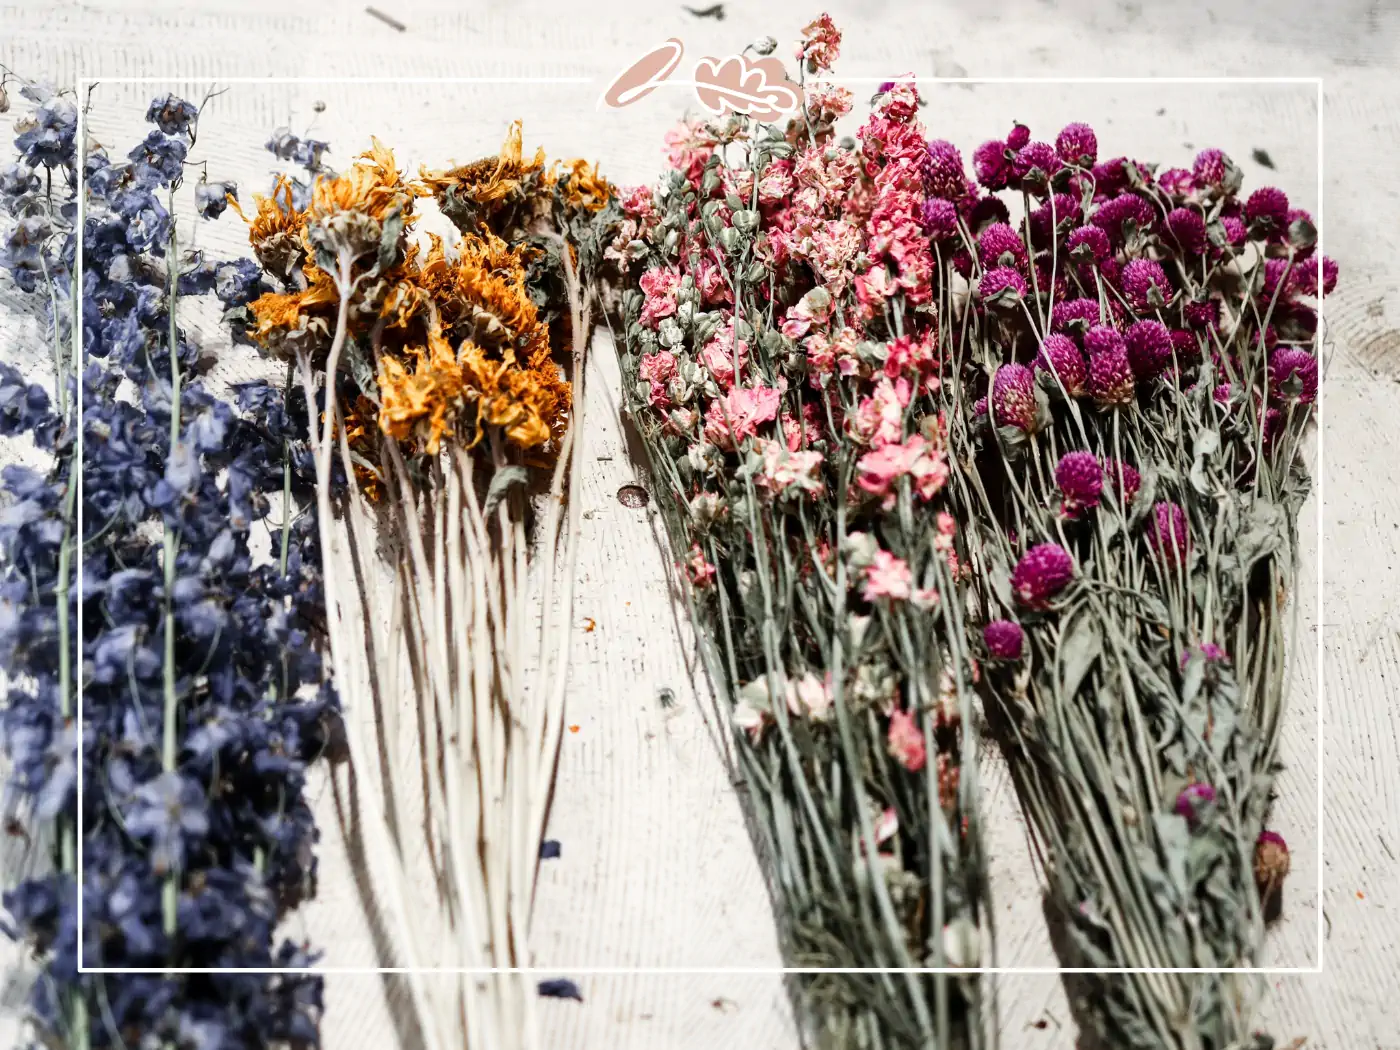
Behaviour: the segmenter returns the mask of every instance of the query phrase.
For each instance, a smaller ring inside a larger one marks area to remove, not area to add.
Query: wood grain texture
[[[1046,135],[1073,118],[1093,122],[1105,151],[1183,164],[1204,145],[1222,146],[1243,165],[1250,186],[1276,181],[1303,207],[1325,200],[1324,247],[1343,267],[1343,286],[1327,304],[1322,536],[1315,534],[1316,501],[1304,509],[1300,618],[1275,820],[1295,850],[1285,915],[1267,946],[1270,965],[1315,966],[1318,913],[1326,914],[1325,973],[1273,979],[1261,1022],[1284,1042],[1302,1035],[1313,1050],[1400,1050],[1391,1017],[1400,975],[1395,889],[1400,889],[1400,716],[1392,699],[1400,669],[1400,470],[1391,439],[1400,405],[1400,221],[1400,106],[1393,67],[1400,50],[1400,15],[1377,4],[1346,0],[1327,18],[1303,0],[1186,0],[1170,5],[1027,0],[926,7],[871,0],[829,7],[846,34],[842,75],[1321,75],[1326,77],[1326,183],[1318,185],[1314,95],[1308,88],[1185,85],[931,86],[924,123],[965,152],[1019,118]],[[413,162],[463,160],[494,149],[510,118],[524,117],[527,144],[603,160],[617,181],[650,181],[659,166],[661,135],[685,100],[661,91],[622,113],[594,107],[606,79],[648,47],[679,34],[693,56],[730,53],[763,33],[788,42],[819,7],[800,2],[726,4],[724,21],[693,19],[678,4],[414,1],[393,6],[401,34],[344,1],[294,7],[271,0],[222,5],[128,0],[0,4],[0,62],[66,84],[78,76],[586,76],[592,85],[238,85],[212,105],[198,151],[218,176],[260,189],[268,167],[260,143],[278,123],[305,129],[317,100],[327,103],[315,126],[341,166],[375,132]],[[614,493],[636,474],[616,418],[616,368],[603,339],[590,371],[584,535],[569,716],[550,835],[563,841],[563,857],[546,865],[537,911],[536,949],[541,966],[772,967],[778,959],[771,915],[739,807],[705,722],[706,693],[691,673],[687,626],[668,600],[667,569],[651,513],[622,507]],[[779,976],[641,975],[580,978],[586,1001],[544,1004],[551,1045],[574,1048],[793,1050],[798,1040]],[[1053,965],[1022,825],[1005,769],[991,754],[983,775],[1002,965]],[[352,874],[353,836],[340,832],[329,783],[320,786],[322,896],[288,930],[327,949],[327,965],[371,965],[379,953]],[[413,1044],[394,1013],[395,987],[375,975],[329,978],[325,1041],[330,1050]],[[1004,976],[997,981],[1004,1045],[1059,1050],[1075,1045],[1062,988],[1055,976]],[[116,142],[129,140],[151,90],[109,83],[95,117]],[[0,288],[0,354],[33,347],[35,329]],[[1317,757],[1325,753],[1325,894],[1317,898]],[[199,232],[216,251],[238,251],[242,233],[230,217]],[[244,377],[257,363],[231,354],[219,364],[223,378]],[[1269,173],[1248,160],[1254,147],[1266,148],[1279,170]],[[674,689],[678,707],[662,711],[659,688]],[[1318,734],[1319,682],[1325,699],[1326,732]],[[1317,609],[1319,553],[1325,586]]]

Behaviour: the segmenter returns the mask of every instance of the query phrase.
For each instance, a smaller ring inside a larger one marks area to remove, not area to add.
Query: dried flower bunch
[[[668,138],[670,168],[656,189],[632,190],[608,256],[624,271],[622,357],[629,412],[642,436],[714,684],[737,729],[739,763],[758,813],[790,964],[837,967],[960,967],[980,964],[986,892],[976,816],[975,738],[970,715],[976,667],[969,657],[960,616],[965,565],[954,552],[957,531],[948,510],[943,361],[949,306],[933,299],[935,257],[925,226],[927,210],[940,204],[912,82],[883,92],[855,142],[836,143],[832,125],[853,107],[849,91],[821,82],[805,85],[806,114],[783,130],[737,117],[722,123],[688,122]],[[842,973],[804,979],[810,1029],[821,1047],[985,1046],[977,979],[940,975]],[[803,76],[829,72],[841,36],[825,15],[808,27],[797,49]]]
[[[257,382],[236,388],[230,401],[213,395],[200,378],[209,362],[179,323],[181,301],[212,294],[232,308],[258,295],[258,267],[249,260],[220,261],[180,250],[174,206],[196,137],[199,109],[175,97],[157,98],[146,116],[154,128],[124,159],[77,137],[78,110],[71,95],[28,84],[21,92],[35,107],[18,120],[17,157],[0,176],[6,247],[0,262],[18,290],[31,294],[51,351],[53,374],[39,384],[0,364],[0,434],[31,437],[41,466],[6,465],[0,525],[0,656],[9,684],[0,726],[9,767],[4,801],[7,832],[28,842],[27,879],[5,892],[6,932],[22,941],[43,969],[29,996],[28,1017],[37,1045],[79,1047],[270,1045],[313,1048],[319,1041],[321,980],[311,975],[181,973],[187,968],[305,967],[315,959],[308,946],[277,941],[276,926],[316,888],[315,829],[305,790],[305,768],[325,751],[337,729],[337,702],[320,662],[320,556],[314,514],[305,504],[313,478],[284,392]],[[78,974],[78,863],[82,863],[82,965],[148,968],[148,973]],[[217,217],[231,184],[210,195],[207,180],[193,194],[205,217]],[[263,529],[274,535],[275,558],[254,556],[252,540]],[[81,193],[85,218],[81,261],[75,226]],[[82,740],[78,754],[78,690],[81,685]]]
[[[319,170],[305,193],[286,181],[258,204],[249,229],[255,253],[278,289],[249,304],[249,332],[270,353],[294,361],[311,412],[323,548],[328,558],[326,593],[332,660],[346,703],[372,704],[380,737],[373,747],[351,721],[349,743],[357,768],[369,770],[369,755],[414,752],[412,763],[381,762],[384,796],[370,832],[378,838],[405,966],[530,967],[526,933],[562,725],[579,509],[569,490],[577,468],[580,382],[591,319],[582,291],[600,254],[594,229],[615,213],[610,187],[583,161],[546,168],[543,152],[526,159],[517,122],[497,157],[407,180],[379,142],[342,175]],[[472,1046],[537,1046],[534,993],[517,973],[426,982],[415,972],[409,982],[429,1047]],[[425,197],[456,227],[454,242],[418,230]],[[427,907],[407,904],[416,880],[431,878],[439,896]],[[380,572],[392,577],[390,593],[380,602]],[[535,520],[533,497],[543,492],[543,515]],[[357,481],[338,495],[336,476]],[[422,800],[427,812],[414,820],[413,800]],[[418,828],[427,828],[427,869]]]
[[[1236,967],[1256,964],[1266,910],[1288,867],[1281,837],[1265,831],[1285,688],[1286,600],[1296,571],[1296,517],[1310,485],[1299,452],[1318,391],[1316,298],[1335,282],[1336,266],[1317,256],[1311,217],[1270,186],[1242,196],[1240,170],[1219,150],[1202,151],[1189,171],[1100,157],[1093,129],[1073,123],[1044,143],[1019,124],[973,153],[974,184],[950,144],[930,143],[926,161],[949,187],[938,202],[933,289],[955,405],[948,425],[955,471],[950,487],[973,572],[970,624],[989,669],[983,680],[1040,853],[1053,911],[1066,928],[1065,964],[1088,967]],[[1160,1049],[1249,1046],[1250,977],[1158,974],[1085,978],[1084,1021],[1106,1046]]]

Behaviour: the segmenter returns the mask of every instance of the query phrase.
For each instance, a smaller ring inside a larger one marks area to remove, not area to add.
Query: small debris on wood
[[[326,108],[326,102],[317,99],[313,104],[313,111],[318,114],[325,112]]]
[[[674,707],[676,703],[676,699],[674,691],[668,687],[662,687],[658,693],[658,701],[663,709],[668,710]]]
[[[725,16],[724,5],[721,3],[702,9],[697,9],[682,5],[683,9],[692,15],[698,18],[713,18],[717,21],[722,21]]]
[[[406,26],[389,15],[372,6],[367,6],[365,10],[367,14],[379,20],[390,27],[400,32],[406,32]]]
[[[1255,162],[1271,170],[1275,169],[1275,165],[1267,151],[1260,148],[1255,148],[1252,152],[1252,156]]]
[[[568,726],[570,733],[577,734],[581,727],[577,724],[572,724]]]
[[[539,855],[541,860],[556,859],[560,858],[561,854],[561,843],[557,840],[547,840],[542,841],[540,848]]]
[[[596,620],[590,617],[585,617],[584,630],[585,633],[593,633],[596,628]]]
[[[617,501],[630,508],[639,508],[645,506],[649,501],[649,495],[645,489],[640,486],[631,484],[620,487],[617,493]]]
[[[727,1013],[737,1009],[739,1004],[725,997],[719,997],[711,1001],[710,1005],[715,1009],[723,1013]]]
[[[538,994],[543,997],[573,999],[581,1003],[583,999],[580,989],[574,981],[563,978],[543,980],[538,985]]]

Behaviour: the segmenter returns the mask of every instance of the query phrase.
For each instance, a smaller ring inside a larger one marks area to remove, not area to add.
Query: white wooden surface
[[[1329,17],[1301,0],[1181,0],[1171,5],[1010,0],[982,5],[900,5],[878,1],[829,7],[847,35],[840,70],[846,76],[1323,75],[1326,79],[1325,247],[1343,266],[1343,285],[1326,309],[1332,356],[1324,390],[1323,667],[1326,731],[1318,740],[1317,569],[1316,502],[1305,509],[1302,619],[1276,821],[1295,849],[1285,917],[1267,948],[1270,965],[1313,967],[1319,908],[1327,918],[1324,974],[1273,979],[1262,1020],[1276,1035],[1330,1050],[1400,1049],[1389,1008],[1400,981],[1396,890],[1400,890],[1400,722],[1386,684],[1400,674],[1400,611],[1394,566],[1400,542],[1400,470],[1388,440],[1400,403],[1400,276],[1396,164],[1400,157],[1395,64],[1400,16],[1350,0]],[[212,173],[256,189],[267,166],[259,146],[273,125],[307,126],[316,100],[327,104],[315,127],[341,165],[375,132],[415,164],[468,159],[495,148],[509,118],[524,118],[528,145],[600,159],[618,182],[650,181],[658,169],[660,136],[684,100],[663,90],[621,114],[593,108],[604,81],[648,46],[679,35],[692,55],[728,53],[766,32],[787,43],[819,7],[802,2],[726,4],[724,21],[696,20],[678,4],[416,1],[392,6],[400,33],[344,0],[294,8],[269,0],[219,4],[65,1],[0,4],[0,63],[65,84],[83,76],[585,76],[585,85],[236,85],[210,108],[199,147]],[[667,600],[666,570],[649,514],[621,507],[614,492],[635,475],[616,420],[615,365],[604,344],[594,358],[588,404],[588,475],[569,719],[550,834],[563,842],[563,857],[546,865],[536,921],[538,964],[550,967],[769,967],[779,964],[772,922],[737,800],[726,781],[687,668],[686,626]],[[965,150],[1019,118],[1047,135],[1072,118],[1093,122],[1105,150],[1184,164],[1205,145],[1220,145],[1244,165],[1251,186],[1275,180],[1302,206],[1318,207],[1315,97],[1308,88],[1181,85],[1041,87],[931,87],[924,122]],[[798,1044],[780,976],[708,973],[581,977],[586,1002],[543,1004],[553,1047],[790,1050]],[[1054,966],[1010,785],[992,755],[985,776],[1003,965]],[[321,785],[321,895],[290,930],[325,948],[328,966],[375,966],[376,952],[328,784]],[[392,983],[371,975],[330,977],[325,1035],[330,1050],[403,1045]],[[1073,1047],[1073,1027],[1055,976],[1001,976],[999,983],[1004,1044],[1034,1050]],[[148,88],[103,87],[93,126],[127,142]],[[1316,894],[1317,759],[1325,749],[1325,895]],[[240,231],[231,218],[199,233],[211,247],[234,250]],[[1252,148],[1266,148],[1279,170],[1267,173],[1249,160]],[[675,689],[680,704],[667,713],[656,700],[661,686]],[[254,366],[236,356],[220,366],[231,377]]]

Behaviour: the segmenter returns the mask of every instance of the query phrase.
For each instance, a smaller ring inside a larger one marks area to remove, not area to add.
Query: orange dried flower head
[[[420,171],[421,181],[436,197],[445,215],[462,229],[486,225],[500,233],[517,224],[519,207],[536,197],[545,180],[545,153],[541,147],[529,161],[524,158],[522,124],[517,120],[512,125],[497,157],[484,159],[444,171]]]
[[[235,198],[229,197],[230,204],[249,226],[249,241],[260,264],[268,273],[285,280],[300,267],[306,255],[304,236],[306,216],[293,205],[293,188],[291,180],[286,175],[278,175],[271,196],[255,195],[256,211],[252,219],[248,217]]]
[[[353,259],[378,248],[385,222],[395,216],[401,217],[405,226],[411,222],[414,197],[427,195],[429,191],[418,183],[405,183],[390,150],[373,137],[371,149],[360,155],[350,170],[333,178],[322,176],[316,180],[307,212],[308,236],[312,244],[337,254],[347,251]]]
[[[601,211],[613,197],[613,187],[597,173],[596,167],[581,159],[557,163],[551,173],[551,178],[555,183],[561,198],[569,208],[594,212]]]

